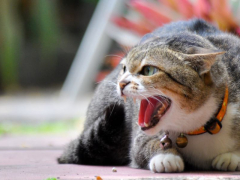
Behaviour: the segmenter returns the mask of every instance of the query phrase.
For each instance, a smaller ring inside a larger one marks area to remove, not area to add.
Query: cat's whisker
[[[130,47],[126,46],[121,46],[121,48],[126,55],[131,49]]]
[[[153,91],[158,91],[156,92],[160,93],[161,96],[164,96],[164,93],[160,90],[154,87],[155,86],[151,86],[149,87],[155,90]]]
[[[148,91],[152,94],[153,92],[153,94],[157,94],[162,98],[166,100],[169,104],[171,103],[168,98],[166,98],[163,94],[162,96],[163,93],[159,90],[152,86],[149,88],[153,88],[155,90],[151,91],[152,90]],[[157,100],[159,102],[165,107],[163,108],[166,108],[165,104],[161,101],[155,97],[153,96],[155,95],[150,95],[151,98],[152,96],[152,98]],[[159,91],[160,93],[160,94],[155,92]]]
[[[103,80],[96,82],[95,83],[95,84],[99,84],[103,82],[107,82],[106,81],[104,78]]]
[[[157,98],[153,96],[151,97],[161,103],[164,107],[165,108],[166,108],[165,104],[159,99],[157,99]]]
[[[155,87],[152,86],[152,89],[153,87],[155,91],[160,93],[160,96],[166,100],[169,104],[171,103],[168,98],[167,98],[163,95],[161,94],[163,94],[160,90],[155,88]],[[181,108],[178,103],[175,103],[175,107],[176,106],[179,108]]]
[[[116,86],[117,86],[117,83],[111,82],[110,81],[107,83],[110,83]]]
[[[148,98],[141,94],[142,93],[137,92],[139,95],[144,97],[148,102],[150,104],[153,106],[153,105],[148,99]]]
[[[95,84],[99,84],[105,80],[103,80],[101,81],[95,82]]]
[[[110,55],[106,55],[105,58],[108,57],[119,57],[117,58],[123,59],[125,57],[114,54],[108,54]]]
[[[148,99],[149,97],[153,97],[151,96],[153,95],[146,92],[144,92],[144,95],[147,95],[147,97],[144,96],[147,101],[153,106],[153,105]],[[139,94],[143,96],[143,94],[140,94],[139,92]],[[158,98],[157,100],[159,101]]]
[[[104,82],[112,84],[116,86],[117,86],[117,83],[110,81],[103,80],[95,83],[98,84]]]
[[[161,98],[165,99],[169,104],[171,103],[168,98],[166,98],[163,94],[162,96],[163,93],[159,90],[152,86],[149,87],[155,89],[153,91],[149,90],[151,91],[147,91],[150,93],[144,92],[144,94],[145,94],[149,97],[150,97],[156,100],[163,105],[164,108],[166,108],[165,104],[159,99],[154,96],[153,94],[158,94]],[[159,92],[162,93],[160,95],[159,93]],[[158,93],[155,92],[158,91],[159,91]]]
[[[160,100],[155,97],[153,97],[155,96],[150,93],[149,94],[147,93],[146,92],[144,93],[148,95],[148,97],[150,97],[156,100],[162,104],[164,105],[161,100]]]
[[[116,101],[113,107],[109,117],[112,115],[114,109],[117,102]]]
[[[162,93],[163,92],[158,89],[152,86],[149,87],[154,89],[153,93],[155,91],[159,92],[156,94],[160,93],[159,95],[163,98],[169,103],[170,103],[169,99],[165,97],[163,93]]]
[[[163,93],[158,89],[155,88],[156,91],[162,93],[160,94],[159,95],[163,98],[164,98],[170,105],[171,101],[168,101],[170,100],[163,95],[161,95]],[[176,104],[174,105],[180,109],[181,108],[178,103],[174,103]],[[154,88],[154,87],[153,86],[153,88]]]

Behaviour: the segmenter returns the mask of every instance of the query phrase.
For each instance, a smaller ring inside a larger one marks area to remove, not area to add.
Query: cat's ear
[[[208,49],[197,47],[191,47],[187,49],[187,54],[184,54],[184,58],[183,58],[185,62],[196,70],[199,74],[200,75],[202,75],[210,71],[211,68],[213,64],[221,57],[219,56],[225,53],[225,51],[220,51],[216,50]]]

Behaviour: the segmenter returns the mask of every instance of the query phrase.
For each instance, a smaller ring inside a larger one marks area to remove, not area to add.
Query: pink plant
[[[130,0],[128,4],[130,10],[137,11],[141,16],[140,20],[136,21],[131,20],[127,18],[119,17],[115,17],[114,21],[118,26],[132,31],[138,34],[142,35],[146,33],[151,31],[156,28],[172,21],[180,20],[184,20],[196,17],[204,19],[214,24],[218,25],[219,28],[225,31],[228,31],[239,34],[239,27],[234,16],[231,11],[228,0],[197,0],[192,3],[192,1],[186,0],[160,0],[156,1],[142,0]]]

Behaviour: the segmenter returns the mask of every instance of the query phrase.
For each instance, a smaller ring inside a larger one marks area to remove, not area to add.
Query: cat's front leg
[[[235,152],[230,152],[218,155],[217,158],[216,156],[212,162],[212,167],[217,170],[226,171],[240,171],[240,152],[238,151],[233,151]]]
[[[167,153],[165,154],[160,154],[156,155],[150,160],[149,167],[151,171],[156,173],[156,172],[160,173],[165,172],[182,172],[184,169],[184,163],[182,158],[181,157],[181,156],[171,153]]]
[[[158,173],[167,172],[180,172],[184,170],[184,162],[181,156],[175,148],[170,148],[165,150],[161,148],[160,143],[160,139],[158,136],[154,136],[150,137],[141,132],[140,132],[134,140],[134,143],[131,149],[131,159],[132,161],[131,166],[137,168],[142,168],[149,169],[153,172],[160,172]]]

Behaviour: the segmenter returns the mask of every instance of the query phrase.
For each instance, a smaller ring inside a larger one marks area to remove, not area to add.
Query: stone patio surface
[[[203,180],[216,179],[240,179],[240,172],[200,172],[168,173],[161,174],[153,173],[148,170],[134,169],[126,166],[116,167],[117,172],[112,171],[113,166],[100,166],[68,165],[57,165],[56,158],[62,153],[63,145],[71,140],[74,137],[68,136],[48,136],[35,136],[31,137],[27,136],[2,136],[0,139],[0,180],[44,180],[52,178],[63,180],[95,180],[97,175],[103,179],[136,179],[140,180],[161,179],[171,179],[192,180],[199,179]],[[30,146],[27,142],[34,142]]]

